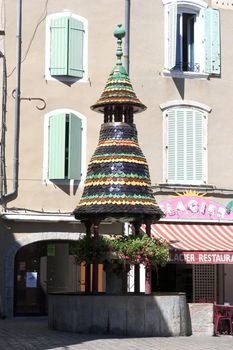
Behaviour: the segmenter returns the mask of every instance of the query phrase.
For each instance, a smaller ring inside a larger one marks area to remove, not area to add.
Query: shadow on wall
[[[66,180],[62,179],[64,180],[50,180],[50,182],[52,182],[55,187],[57,187],[65,193],[70,196],[71,195],[75,195],[79,187],[80,183],[80,181],[78,180]]]
[[[179,93],[182,100],[184,99],[185,82],[185,79],[183,78],[173,78],[173,81]]]
[[[6,224],[0,221],[0,243],[1,241],[0,248],[0,318],[5,318],[4,307],[4,295],[5,291],[4,289],[5,283],[4,279],[5,273],[5,254],[9,247],[15,244],[15,239],[13,234],[10,230],[10,227]],[[8,277],[11,278],[11,276]]]

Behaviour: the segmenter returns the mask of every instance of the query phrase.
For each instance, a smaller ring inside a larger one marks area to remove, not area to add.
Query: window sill
[[[46,178],[42,180],[45,185],[51,185],[59,187],[60,186],[79,186],[81,182],[81,180],[67,179],[60,179],[54,180],[56,179],[50,179]],[[82,181],[83,183],[83,180]]]
[[[163,69],[162,73],[161,71],[161,76],[164,77],[178,78],[185,79],[201,79],[205,80],[209,79],[209,74],[206,73],[190,72],[173,71],[171,71],[167,69]]]
[[[202,193],[204,192],[209,193],[214,191],[215,187],[213,185],[203,184],[205,183],[195,184],[189,184],[165,183],[158,183],[160,184],[152,185],[152,189],[154,193],[158,193],[158,192],[166,194],[171,193],[180,193],[184,192],[195,193]]]
[[[44,76],[46,81],[54,81],[64,83],[70,85],[68,84],[73,84],[77,82],[80,83],[87,83],[89,81],[87,76],[85,75],[81,78],[66,76],[52,76],[48,74],[44,74],[46,75]]]

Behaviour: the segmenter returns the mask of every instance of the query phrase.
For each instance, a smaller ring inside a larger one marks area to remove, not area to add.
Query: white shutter
[[[171,2],[173,3],[167,5],[167,56],[167,67],[165,68],[172,69],[176,64],[176,59],[177,29],[177,2]]]
[[[172,109],[167,112],[167,117],[166,115],[167,121],[167,181],[174,180],[175,180],[176,176],[176,160],[177,156],[176,149],[176,120],[175,109]]]
[[[206,120],[204,114],[200,111],[189,108],[174,108],[167,111],[167,182],[188,183],[197,183],[204,182],[205,178],[205,154],[206,150],[205,139],[205,122]]]
[[[177,155],[176,164],[176,180],[181,181],[185,180],[184,179],[185,170],[184,165],[186,161],[185,152],[185,118],[184,109],[176,109],[176,151]]]
[[[198,181],[203,181],[204,169],[203,170],[204,153],[203,130],[203,114],[199,111],[195,111],[195,170],[194,179]]]
[[[193,110],[189,109],[188,108],[185,112],[185,118],[186,138],[186,150],[185,175],[185,179],[188,181],[192,181],[194,178],[195,161],[194,159],[195,147],[195,143],[194,122],[194,115]]]

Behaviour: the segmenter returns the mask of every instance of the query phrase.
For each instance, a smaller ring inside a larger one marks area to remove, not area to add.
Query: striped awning
[[[168,223],[158,223],[152,225],[151,229],[151,233],[153,237],[165,239],[173,249],[185,251],[233,251],[233,225],[219,224],[208,224]]]
[[[233,224],[207,224],[195,223],[197,224],[189,223],[160,223],[151,225],[151,235],[155,238],[162,238],[169,244],[170,258],[170,263],[181,264],[233,264]],[[141,227],[145,232],[145,225]]]

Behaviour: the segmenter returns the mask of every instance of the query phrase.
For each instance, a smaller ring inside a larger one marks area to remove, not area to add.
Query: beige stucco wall
[[[68,108],[78,112],[85,116],[87,121],[87,142],[86,166],[97,144],[100,127],[103,120],[102,116],[90,110],[90,106],[97,100],[103,90],[109,74],[115,63],[116,41],[112,33],[118,23],[124,23],[125,0],[119,0],[49,0],[39,0],[35,1],[24,0],[22,22],[22,56],[21,93],[22,97],[43,98],[47,106],[42,112],[36,108],[37,102],[22,100],[21,105],[19,175],[19,191],[17,199],[8,204],[8,208],[35,210],[41,212],[71,212],[77,204],[82,191],[82,185],[77,190],[67,185],[44,184],[42,180],[43,172],[44,123],[45,114],[60,108]],[[132,0],[131,5],[130,59],[130,77],[137,96],[149,108],[143,113],[135,116],[140,144],[149,164],[152,186],[163,182],[163,120],[160,105],[173,100],[190,100],[207,105],[212,109],[208,117],[208,184],[221,188],[233,189],[232,175],[233,171],[233,143],[232,139],[233,121],[232,115],[233,105],[232,93],[233,89],[233,51],[232,47],[233,37],[233,11],[220,8],[221,32],[221,77],[215,78],[211,76],[209,80],[164,78],[161,74],[164,66],[164,12],[162,0]],[[50,14],[62,11],[66,9],[87,19],[88,23],[88,82],[74,84],[69,86],[57,81],[45,81],[45,17]],[[5,29],[6,34],[4,42],[0,41],[4,48],[7,62],[8,83],[6,153],[7,179],[8,192],[12,190],[12,169],[15,102],[11,94],[15,87],[16,27],[16,1],[7,1],[5,11],[0,17],[6,18]],[[3,261],[4,255],[14,242],[34,233],[50,232],[49,226],[36,223],[28,225],[3,222],[0,228],[0,259],[0,285],[3,285]],[[233,198],[233,192],[219,191],[213,200],[226,205]],[[69,224],[64,227],[65,232],[76,230]],[[165,199],[166,193],[156,196],[158,202]],[[52,231],[61,232],[61,228],[53,224]]]
[[[89,83],[75,83],[71,87],[57,81],[48,81],[44,80],[45,56],[45,20],[41,21],[33,38],[34,31],[44,12],[45,1],[38,1],[36,6],[30,1],[23,1],[22,56],[23,60],[21,86],[22,97],[40,97],[46,101],[46,109],[42,111],[36,110],[36,102],[22,101],[21,108],[19,196],[12,204],[17,207],[48,211],[71,211],[77,203],[82,189],[74,190],[68,186],[45,185],[42,180],[44,131],[44,115],[57,108],[69,108],[81,113],[87,118],[87,143],[86,166],[97,144],[100,126],[103,120],[102,116],[90,110],[90,106],[97,100],[104,88],[108,75],[115,63],[116,42],[112,34],[117,23],[124,23],[124,1],[111,0],[111,7],[108,0],[103,0],[96,2],[89,0],[71,1],[51,1],[47,5],[47,14],[58,12],[68,9],[88,20],[88,59]],[[233,87],[232,76],[232,65],[233,57],[231,27],[233,11],[221,9],[221,63],[222,73],[220,78],[212,78],[208,80],[192,79],[179,79],[165,78],[161,76],[164,63],[164,11],[162,1],[148,0],[144,7],[142,0],[131,1],[130,76],[137,95],[148,108],[144,113],[134,116],[138,130],[140,144],[148,160],[153,185],[163,182],[163,132],[161,104],[174,100],[190,100],[205,104],[211,108],[208,120],[208,184],[218,187],[230,188],[232,184],[231,156],[233,152],[233,142],[231,142],[231,131],[233,127],[231,91]],[[7,139],[7,160],[8,190],[11,191],[14,103],[11,93],[15,86],[15,71],[11,73],[15,65],[16,4],[9,1],[6,5],[6,38],[5,42],[8,73]]]
[[[90,158],[97,144],[99,131],[102,120],[102,116],[91,111],[89,107],[97,100],[101,93],[109,73],[115,63],[115,41],[112,34],[117,23],[124,22],[124,1],[113,1],[109,9],[109,1],[103,1],[101,6],[93,1],[48,1],[47,15],[68,9],[88,20],[89,33],[88,40],[89,60],[88,58],[89,83],[76,83],[70,86],[57,81],[44,80],[45,66],[45,19],[40,24],[33,39],[33,33],[44,11],[45,1],[39,1],[36,6],[30,1],[23,1],[22,31],[22,57],[24,57],[30,43],[30,48],[22,64],[21,85],[21,91],[22,97],[39,97],[44,99],[46,103],[46,109],[40,112],[36,108],[37,102],[22,101],[21,108],[20,151],[19,195],[17,200],[12,204],[15,206],[47,211],[71,211],[76,206],[79,196],[79,191],[74,194],[68,185],[58,188],[52,184],[47,186],[43,184],[42,179],[44,132],[44,115],[56,109],[63,108],[68,108],[83,114],[87,119],[87,156],[86,163]],[[6,47],[8,62],[8,72],[10,73],[15,65],[16,5],[12,2],[8,2],[6,15],[8,19],[6,29],[8,34],[6,42]],[[7,163],[8,179],[12,178],[12,162],[14,101],[10,94],[15,87],[15,72],[9,77],[8,84],[9,97],[8,102],[8,124],[7,141],[8,159]],[[11,188],[11,181],[9,181],[9,191]]]

